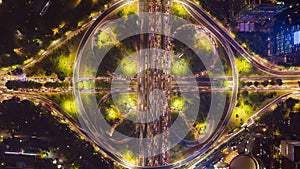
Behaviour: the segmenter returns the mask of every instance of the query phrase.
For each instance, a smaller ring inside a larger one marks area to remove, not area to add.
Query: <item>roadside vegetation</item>
[[[43,76],[52,77],[56,77],[60,80],[62,81],[67,77],[72,77],[73,73],[74,63],[76,56],[77,49],[79,45],[81,39],[84,33],[80,33],[82,34],[79,34],[71,40],[66,44],[61,47],[48,56],[43,59],[32,66],[26,69],[25,72],[28,77],[45,77]]]
[[[237,103],[236,104],[234,110],[232,114],[231,119],[227,128],[234,129],[241,126],[243,124],[255,113],[259,110],[265,105],[271,101],[275,98],[281,95],[283,93],[271,92],[253,92],[243,91],[238,93]]]

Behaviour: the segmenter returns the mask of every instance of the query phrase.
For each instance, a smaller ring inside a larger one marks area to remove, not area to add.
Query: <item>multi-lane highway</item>
[[[121,85],[112,88],[82,88],[81,92],[104,92],[137,93],[140,99],[145,101],[138,105],[140,111],[144,111],[151,108],[153,116],[161,113],[165,115],[162,125],[168,126],[168,112],[158,112],[155,108],[148,105],[148,101],[143,99],[155,88],[163,89],[167,93],[166,97],[168,98],[172,92],[176,92],[177,88],[173,86],[170,70],[171,60],[169,55],[172,50],[172,44],[168,36],[163,40],[161,35],[155,35],[155,32],[169,31],[170,18],[164,18],[160,20],[152,19],[150,27],[154,30],[149,42],[150,47],[155,48],[162,48],[166,49],[166,53],[163,58],[158,58],[163,54],[159,53],[153,53],[153,55],[146,55],[150,58],[144,57],[146,53],[142,53],[138,61],[142,65],[139,72],[144,72],[153,68],[159,68],[163,65],[165,74],[163,77],[161,72],[155,70],[140,74],[137,79],[130,79],[137,82],[128,86],[121,83],[129,79],[113,79],[115,77],[106,77],[90,78],[80,79],[83,81],[94,82],[98,80],[108,81],[119,80]],[[265,86],[261,85],[255,86],[254,85],[241,87],[239,90],[256,91],[300,91],[298,84],[298,80],[300,73],[297,68],[295,71],[290,71],[261,60],[257,57],[250,54],[238,43],[231,37],[224,27],[214,20],[203,10],[188,0],[184,0],[183,3],[192,16],[203,24],[222,42],[224,42],[224,47],[227,53],[231,52],[229,44],[249,61],[254,66],[271,75],[265,76],[241,77],[239,80],[243,82],[252,82],[256,81],[260,82],[274,78],[282,79],[283,85],[271,85]],[[221,149],[231,140],[241,135],[244,131],[244,127],[250,127],[254,125],[254,120],[267,112],[271,106],[290,97],[299,97],[299,94],[287,94],[277,98],[250,117],[241,129],[220,138],[213,138],[214,143],[210,148],[209,146],[187,166],[192,168],[198,166],[202,166],[207,159],[213,158],[213,154]],[[50,100],[38,96],[38,94],[43,92],[50,93],[71,93],[73,89],[72,87],[64,89],[60,88],[52,89],[47,88],[37,89],[21,89],[17,91],[8,90],[4,85],[8,80],[17,80],[22,78],[14,76],[1,76],[0,92],[14,95],[34,101],[44,102],[45,104],[49,104],[53,111],[62,118],[66,119],[74,129],[78,130],[79,135],[83,135],[81,127],[71,120],[67,114],[60,113],[60,109],[52,104]],[[33,65],[66,42],[81,31],[89,27],[89,32],[98,26],[99,20],[102,20],[106,15],[129,2],[126,0],[119,2],[100,16],[101,12],[91,20],[78,29],[48,48],[45,52],[38,56],[28,64],[20,67],[25,68]],[[237,85],[237,74],[235,73],[233,77],[210,77],[210,81],[204,80],[200,78],[196,79],[198,84],[198,90],[201,92],[217,92],[232,91]],[[151,166],[162,165],[167,165],[169,158],[167,153],[163,157],[148,159],[147,164]],[[156,125],[148,126],[146,130],[143,124],[140,128],[141,132],[141,137],[149,137],[153,136],[154,132],[159,133],[158,129]],[[178,83],[184,88],[179,92],[189,92],[193,89],[187,81],[191,79],[195,79],[195,77],[180,77]],[[58,78],[27,78],[27,80],[43,83],[50,82],[57,82]],[[167,136],[166,136],[162,145],[158,145],[159,140],[152,140],[151,146],[155,146],[168,147]],[[173,1],[165,0],[163,5],[166,9],[162,12],[169,13]],[[162,7],[152,4],[149,6],[150,12],[157,12]],[[219,82],[224,80],[228,81],[229,86],[222,86]],[[146,150],[150,154],[157,153],[157,149]],[[66,81],[71,81],[71,78],[66,78]],[[150,99],[155,100],[154,94]],[[159,29],[164,25],[164,30]],[[164,34],[170,34],[170,32],[164,32]],[[82,43],[80,49],[84,48]],[[158,4],[154,1],[150,1],[153,3]],[[156,101],[155,104],[161,104]],[[118,161],[123,163],[124,161]]]
[[[295,77],[291,76],[254,76],[252,77],[241,77],[239,80],[244,83],[251,82],[253,84],[249,86],[245,85],[245,86],[239,88],[240,91],[258,91],[262,92],[271,91],[285,91],[289,92],[296,91],[300,91],[298,80],[297,78],[295,81]],[[99,77],[97,78],[86,78],[81,80],[81,82],[90,82],[88,83],[102,82],[100,81],[107,82],[114,81],[113,88],[104,88],[100,86],[96,88],[83,87],[79,90],[86,93],[117,92],[123,93],[128,92],[134,93],[138,90],[137,85],[136,78],[128,79],[122,79],[114,77]],[[233,84],[232,77],[228,76],[214,76],[207,78],[196,78],[196,80],[198,87],[199,92],[218,92],[231,91]],[[0,79],[0,93],[17,93],[21,92],[34,93],[36,94],[41,93],[72,93],[74,87],[70,86],[65,88],[58,87],[56,88],[52,88],[30,89],[22,88],[18,91],[8,90],[5,85],[8,80],[22,80],[22,77],[14,76],[10,76],[6,77],[2,76]],[[195,78],[184,77],[182,78],[176,78],[180,80],[178,81],[171,80],[172,84],[172,92],[178,92],[179,88],[175,86],[180,85],[180,92],[187,92],[196,90],[193,85],[191,85],[188,81]],[[56,78],[48,78],[30,77],[26,80],[37,82],[43,84],[49,82],[61,82]],[[272,79],[281,79],[283,84],[281,85],[276,84],[274,85],[269,84],[266,86],[262,85],[261,83],[265,81],[269,81]],[[67,78],[63,81],[71,83],[71,78]],[[255,86],[254,83],[258,81],[259,85]],[[224,81],[228,82],[226,87],[224,85]]]
[[[242,77],[238,80],[245,83],[252,82],[251,86],[245,85],[238,90],[259,91],[269,91],[273,90],[284,91],[300,91],[298,80],[291,76],[254,76],[252,77]],[[114,77],[100,77],[96,78],[86,78],[81,80],[81,82],[90,82],[88,83],[102,82],[100,81],[107,82],[114,81],[114,88],[101,88],[101,86],[97,88],[88,88],[82,87],[81,91],[82,90],[91,91],[101,92],[118,91],[136,91],[137,89],[136,83],[137,83],[135,78],[129,79],[122,79]],[[233,85],[232,77],[228,76],[214,76],[207,78],[196,78],[196,81],[200,92],[211,91],[223,91],[230,90]],[[172,91],[176,92],[178,89],[177,85],[179,84],[182,88],[193,88],[189,82],[189,80],[195,79],[186,77],[180,78],[176,77],[179,81],[172,80]],[[52,88],[30,89],[19,89],[24,91],[37,93],[38,92],[57,92],[61,91],[68,92],[72,92],[72,86],[65,88]],[[15,76],[3,77],[3,75],[0,79],[0,89],[2,93],[8,91],[6,87],[5,88],[5,83],[10,80],[22,80],[22,77]],[[48,78],[30,77],[26,80],[40,83],[55,82],[61,82],[58,78]],[[282,85],[275,84],[273,85],[269,84],[265,86],[261,84],[263,82],[273,80],[280,79],[282,80]],[[71,78],[66,78],[63,82],[67,82],[71,84]],[[254,86],[253,82],[258,82],[260,85]],[[223,86],[225,81],[228,82],[227,86]],[[182,89],[180,90],[186,90]]]
[[[168,105],[170,105],[171,99],[171,56],[172,44],[169,36],[162,36],[170,34],[170,24],[171,26],[169,15],[164,16],[160,13],[170,14],[171,10],[172,0],[166,0],[162,1],[156,0],[151,0],[147,1],[139,1],[139,15],[142,17],[140,26],[141,32],[149,32],[148,38],[143,35],[142,34],[138,45],[140,49],[138,53],[138,69],[137,84],[128,87],[132,89],[136,88],[137,98],[138,121],[150,121],[150,123],[142,123],[138,124],[139,136],[140,140],[139,145],[139,165],[144,166],[153,166],[168,165],[170,156],[168,151],[169,147],[169,137],[170,115],[170,111]],[[149,12],[149,17],[146,19],[142,18],[145,12]],[[144,138],[148,138],[148,143],[143,142]],[[162,119],[157,119],[155,118],[161,115]],[[113,91],[118,91],[115,85]],[[160,133],[160,137],[154,137]],[[150,22],[146,22],[148,18]]]

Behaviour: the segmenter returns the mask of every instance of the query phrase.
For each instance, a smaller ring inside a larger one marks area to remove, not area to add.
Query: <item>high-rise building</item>
[[[283,156],[284,157],[282,165],[282,168],[286,168],[288,167],[291,169],[296,169],[300,168],[300,141],[292,140],[282,140],[280,144],[280,150],[281,156]]]
[[[275,18],[276,19],[274,23],[272,34],[272,43],[273,41],[272,48],[273,46],[272,54],[274,57],[275,62],[280,62],[287,65],[300,65],[300,24],[299,3],[291,5],[290,4],[289,8],[277,15]]]
[[[282,140],[280,144],[280,152],[283,157],[285,157],[290,160],[296,162],[300,161],[300,141],[292,140]]]

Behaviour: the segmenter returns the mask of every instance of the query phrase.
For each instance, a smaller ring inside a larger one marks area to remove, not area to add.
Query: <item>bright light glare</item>
[[[294,33],[294,45],[299,44],[300,42],[300,31],[298,31]]]

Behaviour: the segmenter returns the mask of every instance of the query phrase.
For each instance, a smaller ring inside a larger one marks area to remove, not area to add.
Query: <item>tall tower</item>
[[[150,33],[145,34],[141,33],[139,40],[138,69],[139,74],[137,78],[138,88],[137,93],[138,99],[137,106],[138,110],[137,121],[140,122],[137,126],[138,132],[139,130],[138,137],[140,138],[139,147],[139,165],[146,166],[157,166],[169,164],[169,138],[170,116],[171,92],[171,56],[172,44],[169,36],[165,36],[170,34],[171,17],[167,14],[171,14],[172,0],[139,0],[139,6],[140,24],[141,32],[146,31]]]

